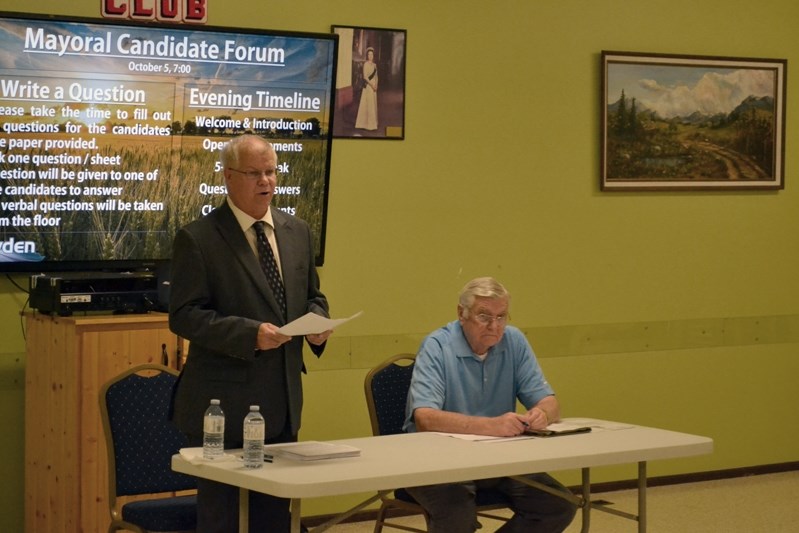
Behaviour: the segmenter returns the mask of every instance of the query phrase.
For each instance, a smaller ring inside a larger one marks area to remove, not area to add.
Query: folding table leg
[[[249,490],[240,487],[239,492],[239,533],[249,533]]]
[[[297,498],[292,498],[290,502],[291,518],[290,533],[301,533],[301,499]]]
[[[581,533],[588,533],[590,526],[591,497],[590,494],[590,468],[582,468],[582,522]]]
[[[647,528],[647,510],[646,506],[647,492],[647,466],[645,461],[638,462],[638,533],[645,533]]]

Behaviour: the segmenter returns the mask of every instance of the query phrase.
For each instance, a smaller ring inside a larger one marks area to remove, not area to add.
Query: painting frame
[[[337,65],[336,102],[332,131],[333,138],[400,140],[405,139],[405,99],[407,31],[403,29],[396,29],[341,25],[331,25],[331,31],[339,36],[339,55]],[[368,57],[371,50],[372,58]]]
[[[601,133],[600,190],[605,191],[741,190],[784,190],[785,133],[785,108],[787,84],[787,59],[776,59],[601,51]]]

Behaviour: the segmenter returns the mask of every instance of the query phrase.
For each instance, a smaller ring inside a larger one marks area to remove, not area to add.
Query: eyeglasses
[[[258,170],[244,171],[230,167],[228,167],[229,170],[240,173],[248,179],[254,181],[259,179],[263,176],[268,178],[276,175],[276,169]]]
[[[481,313],[472,316],[482,325],[488,325],[492,323],[492,322],[496,322],[498,326],[503,326],[508,322],[509,316],[505,314],[495,316]]]

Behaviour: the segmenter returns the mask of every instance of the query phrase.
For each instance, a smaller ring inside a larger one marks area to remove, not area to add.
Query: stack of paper
[[[310,461],[328,459],[360,456],[360,449],[346,445],[327,442],[311,441],[304,442],[268,445],[264,446],[265,458],[281,457],[301,461]]]

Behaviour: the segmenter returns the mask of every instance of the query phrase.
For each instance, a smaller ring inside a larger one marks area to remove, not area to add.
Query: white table
[[[172,468],[176,471],[240,487],[242,491],[241,531],[246,531],[246,494],[251,490],[291,499],[292,533],[300,533],[301,499],[373,491],[378,494],[314,530],[324,530],[377,500],[380,493],[403,487],[573,469],[582,469],[582,494],[573,499],[581,507],[584,533],[590,526],[590,509],[595,508],[638,521],[638,532],[646,532],[646,461],[684,457],[712,453],[713,443],[711,438],[640,426],[626,426],[622,429],[602,429],[621,426],[616,423],[592,420],[593,432],[566,436],[494,442],[471,442],[433,433],[420,433],[351,439],[335,441],[361,449],[361,457],[302,462],[279,458],[258,470],[247,470],[236,460],[214,463],[189,461],[180,455],[173,456]],[[590,501],[590,467],[638,463],[638,515],[602,507]]]

